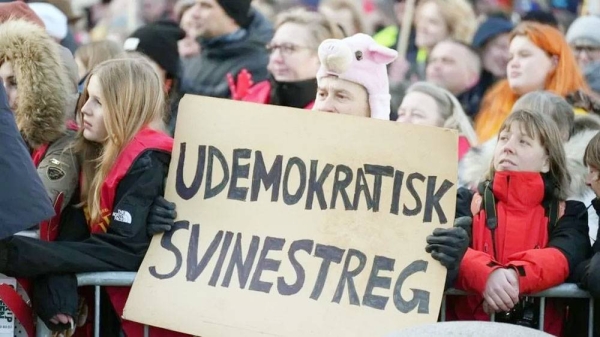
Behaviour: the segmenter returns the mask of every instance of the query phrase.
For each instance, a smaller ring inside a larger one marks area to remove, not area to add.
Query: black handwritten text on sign
[[[229,200],[256,201],[263,185],[265,192],[271,189],[271,202],[279,202],[281,198],[286,205],[294,205],[305,199],[305,210],[312,210],[316,199],[321,210],[338,208],[340,198],[345,210],[357,210],[363,199],[367,207],[374,212],[379,212],[383,184],[392,184],[389,212],[398,215],[400,211],[400,197],[406,187],[413,199],[415,206],[410,208],[406,205],[402,205],[402,215],[409,217],[422,215],[422,223],[432,223],[434,210],[441,224],[446,224],[448,220],[440,204],[441,199],[455,185],[446,179],[439,183],[437,176],[425,176],[418,172],[406,173],[393,167],[368,164],[355,170],[343,164],[334,165],[313,160],[307,161],[297,157],[292,157],[285,160],[282,155],[277,155],[273,163],[265,163],[262,152],[248,149],[235,149],[228,159],[223,152],[216,147],[203,145],[187,150],[187,143],[181,143],[176,175],[176,191],[183,200],[193,199],[199,192],[204,182],[204,199],[214,198],[221,193],[226,193]],[[197,151],[197,159],[195,174],[191,183],[186,183],[183,176],[187,151]],[[289,187],[290,175],[294,173],[300,176],[300,185],[294,188]],[[218,183],[213,181],[213,174],[217,164],[224,176]],[[332,193],[326,196],[323,187],[328,179],[333,179]],[[426,184],[426,195],[419,195],[415,187],[416,184]],[[238,187],[240,179],[251,179],[251,187]],[[370,187],[366,178],[367,174],[374,177],[374,182]]]
[[[415,261],[401,269],[395,280],[378,275],[380,271],[395,271],[395,260],[384,256],[373,256],[367,285],[360,296],[353,279],[366,270],[368,257],[361,251],[354,249],[345,250],[338,247],[320,244],[308,239],[292,241],[287,249],[287,256],[296,274],[295,279],[291,284],[280,276],[273,282],[262,280],[261,275],[263,271],[278,272],[281,261],[266,257],[272,251],[282,251],[287,243],[284,238],[267,237],[263,240],[258,236],[252,236],[250,243],[244,249],[242,233],[237,233],[232,249],[233,232],[218,231],[208,247],[203,247],[204,251],[199,259],[199,239],[202,227],[198,224],[191,225],[186,221],[180,221],[175,224],[174,230],[164,235],[161,241],[161,247],[172,253],[176,261],[173,269],[167,272],[159,272],[155,266],[151,266],[149,271],[152,276],[162,280],[172,278],[180,272],[185,259],[180,249],[171,242],[172,235],[179,230],[191,231],[190,239],[185,262],[187,266],[185,272],[187,281],[195,282],[218,251],[217,261],[211,275],[208,285],[216,288],[221,277],[220,287],[230,287],[234,271],[238,274],[238,288],[270,294],[275,283],[278,295],[289,296],[299,293],[306,284],[306,270],[298,260],[296,254],[308,254],[322,261],[309,298],[319,300],[329,276],[330,264],[343,264],[343,269],[340,275],[331,277],[338,280],[336,289],[331,299],[332,303],[340,303],[343,294],[347,289],[350,305],[365,306],[384,311],[390,297],[373,294],[376,287],[392,291],[393,304],[400,313],[407,313],[417,308],[419,314],[429,314],[429,292],[412,288],[413,296],[409,301],[402,297],[401,291],[405,280],[413,274],[427,271],[428,262],[421,260]],[[354,265],[353,260],[359,264],[355,267],[349,268]],[[224,261],[229,254],[230,261]]]

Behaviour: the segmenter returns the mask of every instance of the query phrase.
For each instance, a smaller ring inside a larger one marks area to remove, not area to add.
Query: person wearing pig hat
[[[389,83],[387,71],[387,65],[396,59],[398,55],[396,51],[379,45],[368,35],[360,33],[344,39],[330,39],[323,41],[319,47],[318,52],[321,65],[317,73],[318,90],[313,110],[389,120],[390,112],[390,104]]]
[[[386,65],[392,62],[397,56],[397,51],[378,45],[370,36],[360,33],[342,40],[330,39],[323,41],[318,50],[321,66],[317,74],[318,90],[313,110],[386,120],[390,119],[390,103],[389,84]],[[427,244],[426,250],[433,258],[441,263],[448,270],[445,287],[451,287],[457,277],[460,264],[469,244],[468,232],[472,223],[472,218],[469,214],[469,210],[457,210],[457,215],[452,228],[437,228],[426,239]],[[458,198],[462,197],[459,193]]]

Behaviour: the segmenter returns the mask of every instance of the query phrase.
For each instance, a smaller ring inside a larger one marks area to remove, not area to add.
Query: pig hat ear
[[[387,65],[394,61],[398,56],[398,51],[375,44],[372,44],[367,49],[369,54],[369,58],[375,62],[379,64],[383,64]]]

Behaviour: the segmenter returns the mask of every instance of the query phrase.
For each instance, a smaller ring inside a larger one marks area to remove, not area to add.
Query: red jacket
[[[247,94],[240,99],[243,101],[258,103],[265,104],[270,104],[270,100],[271,86],[269,80],[260,82],[253,86],[249,88]],[[314,100],[303,109],[311,110],[314,104]]]
[[[521,295],[536,293],[561,284],[567,279],[571,268],[576,265],[581,258],[578,252],[585,244],[586,217],[579,214],[586,208],[579,202],[567,202],[565,211],[552,232],[548,232],[548,220],[542,203],[548,190],[542,174],[526,172],[497,172],[492,183],[492,190],[496,200],[496,211],[498,223],[495,242],[497,257],[494,253],[491,231],[486,225],[486,215],[484,210],[474,203],[475,213],[473,217],[472,242],[461,263],[455,287],[477,295],[453,298],[450,302],[448,316],[451,320],[489,320],[489,316],[482,311],[483,293],[490,274],[495,270],[501,268],[515,268],[519,274],[519,286]],[[561,334],[563,322],[563,308],[553,302],[547,301],[544,331],[557,336]]]

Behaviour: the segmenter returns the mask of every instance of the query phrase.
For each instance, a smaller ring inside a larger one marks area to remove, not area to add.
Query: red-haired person
[[[496,135],[518,98],[530,92],[540,90],[547,90],[563,97],[578,90],[588,91],[587,85],[570,48],[561,32],[551,26],[530,22],[525,22],[516,27],[511,34],[510,53],[510,59],[507,68],[507,79],[501,81],[489,90],[483,100],[480,111],[475,120],[475,128],[480,142],[485,142]]]

